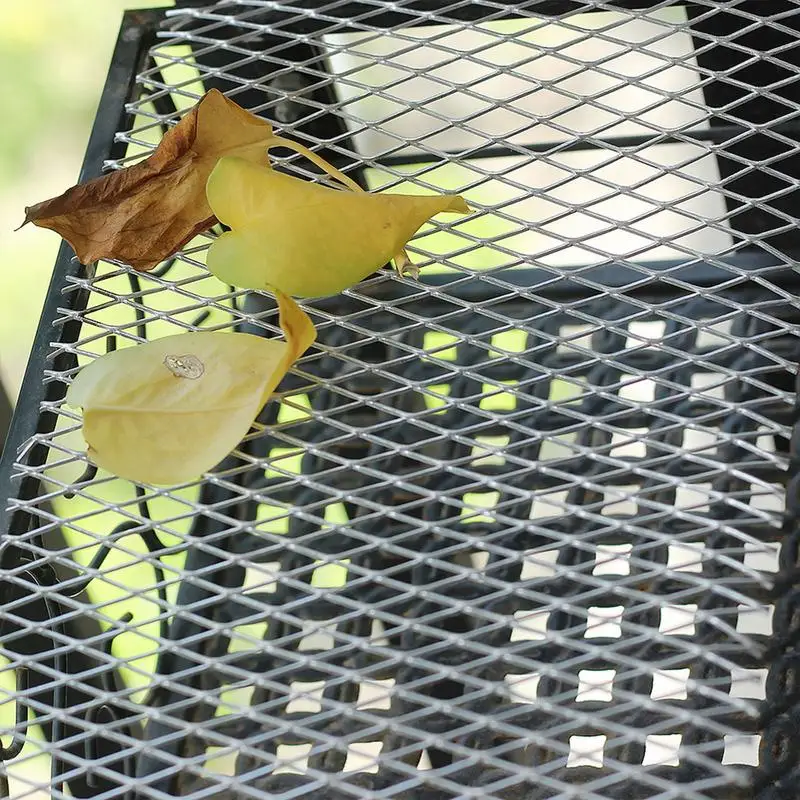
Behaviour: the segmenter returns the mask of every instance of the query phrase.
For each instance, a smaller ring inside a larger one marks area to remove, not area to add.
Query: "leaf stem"
[[[363,188],[350,178],[332,165],[323,158],[303,145],[292,140],[276,136],[267,141],[267,149],[280,146],[294,150],[304,156],[313,163],[322,169],[330,176],[336,179],[346,187],[355,192],[364,192]]]

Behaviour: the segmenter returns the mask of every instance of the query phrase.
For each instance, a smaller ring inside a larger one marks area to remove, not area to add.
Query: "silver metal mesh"
[[[16,723],[21,751],[8,766],[12,797],[69,796],[76,776],[97,788],[79,796],[237,798],[682,798],[753,797],[768,667],[793,397],[798,313],[791,278],[796,183],[786,165],[798,157],[795,121],[797,3],[706,2],[621,11],[602,3],[526,3],[512,14],[502,3],[285,3],[246,0],[170,11],[139,72],[116,168],[140,158],[206,89],[216,85],[374,190],[462,192],[477,214],[427,225],[410,244],[419,282],[382,271],[337,298],[306,302],[321,334],[238,450],[203,482],[166,491],[88,472],[75,413],[57,401],[57,430],[34,435],[18,455],[16,471],[43,479],[33,495],[12,492],[11,509],[31,514],[31,528],[16,537],[21,563],[8,570],[2,641],[5,728],[28,706],[35,716]],[[85,310],[63,309],[60,324],[78,323],[77,338],[56,348],[85,363],[111,347],[194,328],[279,333],[270,298],[223,287],[203,266],[212,231],[154,273],[136,275],[110,263],[70,280],[63,293],[86,292]],[[69,384],[75,370],[54,370],[49,360],[41,379]],[[37,442],[49,451],[47,466],[31,466],[26,456]],[[295,174],[320,179],[293,156],[280,162]],[[26,656],[15,643],[28,635],[41,638]],[[76,681],[85,683],[81,700],[64,698]],[[24,705],[15,681],[33,680]],[[68,659],[91,659],[76,678]],[[34,576],[52,568],[50,588]]]

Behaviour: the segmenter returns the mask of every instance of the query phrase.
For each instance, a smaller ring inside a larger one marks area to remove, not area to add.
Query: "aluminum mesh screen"
[[[477,213],[463,220],[429,223],[410,244],[418,282],[381,271],[343,295],[304,303],[320,334],[240,447],[201,483],[165,490],[130,484],[87,468],[76,415],[60,400],[76,369],[107,349],[194,328],[279,333],[273,301],[220,284],[203,266],[211,232],[152,273],[137,275],[108,262],[87,270],[64,262],[26,385],[46,387],[40,404],[22,395],[3,567],[2,664],[5,794],[15,797],[510,799],[789,798],[798,764],[794,717],[780,715],[796,698],[793,593],[781,550],[798,344],[795,279],[800,5],[796,2],[628,3],[651,7],[616,11],[607,3],[527,2],[513,10],[499,2],[246,2],[190,7],[128,20],[109,86],[128,102],[122,121],[99,114],[110,169],[138,160],[204,91],[214,86],[322,154],[369,189],[463,192]],[[285,158],[282,168],[318,181],[302,159]]]

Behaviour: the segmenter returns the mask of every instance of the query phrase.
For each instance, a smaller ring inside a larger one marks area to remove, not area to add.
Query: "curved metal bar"
[[[107,715],[114,723],[119,723],[120,719],[115,709],[106,703],[92,707],[87,711],[86,720],[90,725],[96,725],[103,714]],[[96,745],[97,741],[97,736],[89,736],[84,743],[84,755],[88,765],[98,760],[99,756]],[[118,694],[119,688],[115,679],[116,672],[110,670],[102,673],[101,678],[104,690],[111,695]],[[104,642],[103,649],[109,660],[113,659],[112,647],[116,637],[124,631],[116,630]],[[133,776],[133,763],[132,756],[128,755],[123,758],[123,771],[126,776]],[[89,787],[94,787],[98,785],[96,776],[93,771],[87,769],[86,782]],[[126,625],[134,619],[133,613],[127,612],[118,621],[118,625]],[[136,735],[132,724],[128,723],[125,727],[125,733],[132,738]],[[127,798],[132,795],[129,788],[122,797]]]
[[[111,550],[111,545],[109,541],[113,542],[130,529],[138,527],[138,523],[131,521],[126,521],[114,528],[107,538],[100,546],[97,552],[87,567],[87,570],[95,571],[100,569],[105,561]],[[77,583],[72,583],[67,586],[62,587],[62,591],[67,590],[64,596],[74,597],[86,590],[94,578],[94,575],[89,575]]]
[[[153,528],[139,532],[150,554],[155,556],[153,566],[157,581],[156,592],[162,606],[166,606],[168,602],[165,583],[165,573],[157,554],[167,548]],[[145,518],[152,520],[144,490],[138,484],[135,489],[139,502],[138,506],[141,515]],[[159,634],[163,639],[168,635],[168,622],[162,617],[159,622]]]
[[[83,473],[73,482],[73,486],[83,483],[90,483],[96,477],[98,469],[96,465],[88,463]],[[63,493],[64,499],[73,499],[77,493],[71,489]]]
[[[0,746],[0,761],[4,762],[16,758],[21,752],[26,742],[26,736],[28,725],[28,706],[22,701],[27,695],[29,687],[29,673],[25,667],[18,667],[15,673],[16,682],[15,695],[16,710],[14,731],[11,742],[7,747]]]
[[[64,680],[56,684],[53,690],[53,710],[66,710],[66,679],[69,674],[67,653],[58,650],[53,656],[54,672],[64,676]],[[47,618],[63,637],[63,626],[54,608],[52,595],[42,590],[47,584],[42,582],[33,570],[29,569],[21,573],[39,588],[39,595],[44,603]],[[61,759],[58,755],[58,749],[54,748],[51,758],[51,792],[63,792],[62,765]],[[63,739],[63,721],[58,714],[53,714],[51,726],[51,742],[55,744]],[[54,649],[58,649],[58,643],[54,640]],[[51,577],[56,578],[54,571]],[[45,569],[45,565],[38,568]],[[57,579],[50,584],[57,583]]]
[[[152,274],[156,277],[161,278],[167,276],[174,266],[177,259],[173,256],[166,261],[163,266],[157,269],[152,271]]]
[[[146,316],[144,309],[145,307],[141,299],[138,295],[141,291],[141,284],[137,275],[133,271],[128,271],[127,275],[133,297],[131,298],[134,306],[134,312],[137,322],[136,330],[137,334],[140,338],[145,339],[147,335],[146,327],[147,323],[145,322]]]

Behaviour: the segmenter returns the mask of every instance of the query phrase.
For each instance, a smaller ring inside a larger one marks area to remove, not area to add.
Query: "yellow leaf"
[[[237,446],[287,370],[314,340],[315,331],[310,319],[290,298],[277,294],[285,342],[242,333],[194,332],[167,337],[104,355],[82,369],[69,388],[66,400],[69,405],[83,409],[83,434],[89,457],[99,466],[123,478],[142,483],[161,485],[182,484],[211,469]]]
[[[362,280],[393,258],[402,258],[404,246],[422,224],[440,212],[468,213],[470,209],[460,196],[411,196],[335,190],[282,174],[234,156],[227,156],[218,161],[207,182],[207,199],[216,217],[231,228],[211,245],[207,258],[208,269],[223,281],[242,288],[267,289],[274,287],[288,294],[303,297],[335,294]]]

